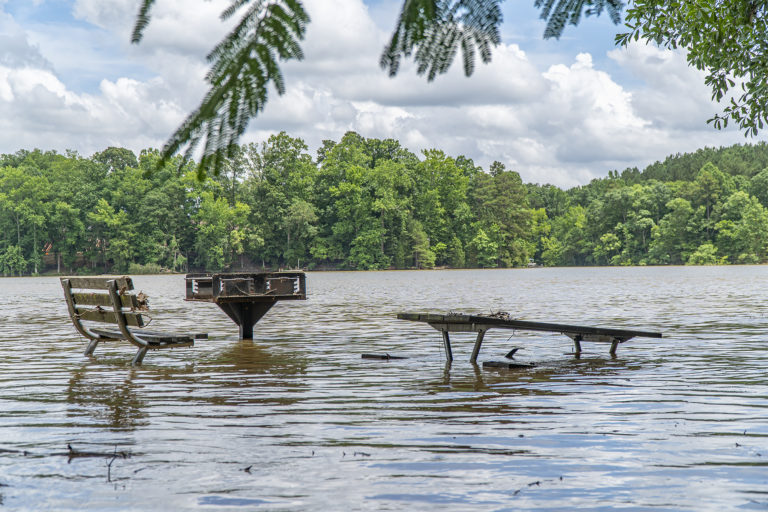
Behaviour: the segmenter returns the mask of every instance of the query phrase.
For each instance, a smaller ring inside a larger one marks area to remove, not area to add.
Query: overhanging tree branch
[[[465,75],[469,76],[474,72],[476,51],[480,56],[482,62],[487,63],[491,61],[491,46],[497,46],[501,41],[499,27],[503,20],[500,6],[501,0],[405,0],[394,32],[380,58],[380,64],[391,76],[395,76],[399,70],[402,59],[413,56],[419,75],[426,74],[429,81],[433,81],[437,75],[445,73],[452,63],[459,48],[461,48]]]
[[[235,0],[222,14],[223,19],[231,18],[238,9],[251,4],[237,25],[208,55],[211,68],[206,76],[210,89],[201,103],[172,135],[163,147],[161,165],[182,149],[186,158],[190,158],[202,142],[202,155],[198,169],[201,174],[211,169],[217,175],[225,159],[233,155],[240,137],[245,131],[251,119],[263,110],[268,98],[268,86],[270,81],[279,95],[285,93],[285,83],[278,61],[303,59],[303,52],[299,42],[303,39],[309,18],[300,0]],[[134,30],[133,42],[139,41],[149,20],[149,9],[155,0],[143,0]]]

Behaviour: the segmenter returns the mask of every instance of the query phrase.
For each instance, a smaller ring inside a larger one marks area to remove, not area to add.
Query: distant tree
[[[127,271],[129,264],[134,256],[135,246],[137,235],[126,211],[122,210],[116,210],[106,199],[101,198],[93,211],[88,213],[87,220],[93,228],[95,236],[94,245],[99,247],[103,264],[106,268],[108,259],[114,261],[117,271],[123,272]]]
[[[93,155],[92,159],[100,164],[105,165],[109,172],[119,171],[129,167],[135,168],[138,167],[138,161],[135,154],[131,151],[125,148],[110,147],[105,150],[97,153]]]
[[[527,201],[527,190],[517,172],[503,170],[503,166],[497,167],[495,176],[484,174],[477,177],[473,193],[473,206],[484,235],[491,238],[498,250],[497,263],[506,267],[527,265],[529,257],[533,255],[528,253],[528,248],[524,242],[530,232],[533,213]]]
[[[498,252],[499,248],[497,243],[481,228],[478,231],[476,236],[470,241],[470,248],[474,251],[476,262],[480,267],[487,268],[494,268],[498,266]]]
[[[413,243],[414,266],[417,268],[430,268],[434,267],[436,257],[434,252],[430,247],[430,240],[421,225],[419,221],[415,220],[411,222],[410,231]]]
[[[695,228],[693,224],[694,210],[689,201],[682,198],[675,198],[665,205],[669,211],[652,230],[652,240],[648,249],[653,263],[668,264],[684,264],[695,247],[693,243],[695,239]]]
[[[754,176],[750,181],[749,192],[759,200],[764,206],[768,207],[768,167]]]
[[[198,227],[198,234],[196,242],[196,248],[200,264],[207,270],[217,271],[233,264],[238,256],[244,253],[251,231],[247,222],[250,207],[240,202],[231,207],[223,197],[216,198],[212,192],[207,191],[202,193],[200,208],[195,217]]]
[[[4,252],[0,253],[0,271],[2,271],[3,275],[22,275],[27,266],[27,262],[23,255],[22,248],[16,245],[9,245]]]
[[[694,183],[692,203],[704,208],[705,220],[703,227],[707,234],[708,238],[711,238],[716,220],[713,216],[714,209],[716,205],[721,199],[730,195],[734,188],[732,179],[711,163],[707,163],[701,169],[697,175]]]
[[[593,252],[596,262],[604,264],[618,264],[620,261],[620,254],[622,246],[621,240],[615,233],[611,232],[602,235],[598,244],[594,247]]]
[[[720,206],[719,221],[715,227],[717,233],[716,244],[719,253],[728,257],[729,261],[735,263],[757,263],[765,261],[768,248],[768,212],[754,196],[750,196],[741,190],[733,194]]]
[[[689,257],[686,263],[688,265],[714,265],[725,260],[718,257],[717,253],[717,249],[712,243],[706,242],[698,247]]]

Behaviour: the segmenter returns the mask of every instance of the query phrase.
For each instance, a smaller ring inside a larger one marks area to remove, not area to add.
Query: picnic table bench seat
[[[145,319],[149,311],[147,296],[141,293],[135,295],[132,278],[125,276],[90,276],[88,277],[62,277],[61,281],[70,317],[77,331],[90,340],[84,355],[92,355],[99,343],[114,341],[128,341],[139,348],[132,361],[133,366],[141,365],[147,351],[168,348],[191,347],[196,339],[207,339],[207,334],[184,334],[164,332],[143,329],[146,325]],[[99,323],[116,324],[116,327],[92,326]]]
[[[618,345],[636,337],[662,338],[662,333],[634,330],[571,325],[545,322],[535,322],[512,318],[507,312],[499,312],[489,315],[471,315],[452,312],[447,314],[419,313],[403,312],[397,315],[397,319],[422,322],[426,323],[442,334],[446,357],[449,362],[453,360],[449,332],[477,332],[477,338],[469,361],[475,364],[486,332],[492,328],[559,333],[566,335],[574,341],[574,354],[578,359],[582,351],[582,342],[595,342],[610,343],[609,354],[615,358]]]

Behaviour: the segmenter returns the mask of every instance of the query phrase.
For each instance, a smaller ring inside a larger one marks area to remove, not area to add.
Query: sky
[[[711,102],[703,73],[687,66],[684,53],[661,50],[641,43],[617,50],[613,35],[623,30],[605,16],[587,18],[577,27],[569,27],[559,40],[542,40],[544,26],[532,1],[506,0],[501,45],[494,50],[492,64],[478,65],[473,77],[465,78],[459,64],[430,84],[407,62],[394,80],[378,67],[379,55],[393,28],[402,0],[303,0],[311,20],[303,45],[305,60],[283,64],[287,92],[281,96],[272,89],[265,111],[252,121],[242,143],[261,142],[280,130],[305,141],[313,153],[325,139],[339,140],[350,129],[368,138],[393,138],[415,153],[436,147],[451,156],[465,155],[486,169],[494,160],[521,174],[523,181],[571,187],[628,167],[644,167],[671,154],[766,139],[745,138],[738,130],[717,131],[705,122],[720,109]],[[114,145],[135,151],[160,146],[205,95],[206,55],[229,29],[218,17],[231,0],[157,0],[143,41],[136,46],[129,41],[140,0],[0,0],[0,154],[35,149],[77,152],[85,157]]]

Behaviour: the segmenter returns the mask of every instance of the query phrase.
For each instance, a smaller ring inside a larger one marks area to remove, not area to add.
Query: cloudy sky
[[[503,44],[495,50],[493,62],[466,79],[457,65],[430,85],[407,64],[393,80],[378,67],[378,57],[393,26],[401,0],[303,0],[312,19],[304,45],[305,61],[284,65],[287,91],[283,97],[273,93],[263,115],[253,121],[243,142],[258,142],[281,130],[305,140],[313,152],[324,139],[338,140],[349,129],[367,137],[394,138],[414,152],[436,147],[453,156],[466,155],[485,167],[496,159],[522,175],[524,181],[573,186],[607,174],[609,170],[649,164],[673,153],[746,142],[739,131],[715,131],[705,121],[717,111],[700,73],[687,67],[684,55],[643,45],[617,50],[612,39],[621,26],[613,26],[606,17],[588,18],[577,28],[570,28],[559,41],[542,41],[543,26],[530,0],[507,0],[504,6]],[[13,153],[20,149],[75,150],[86,156],[114,145],[136,150],[160,146],[204,94],[205,55],[227,30],[217,17],[230,0],[157,0],[153,20],[140,46],[128,42],[140,0],[0,0],[0,153]]]

